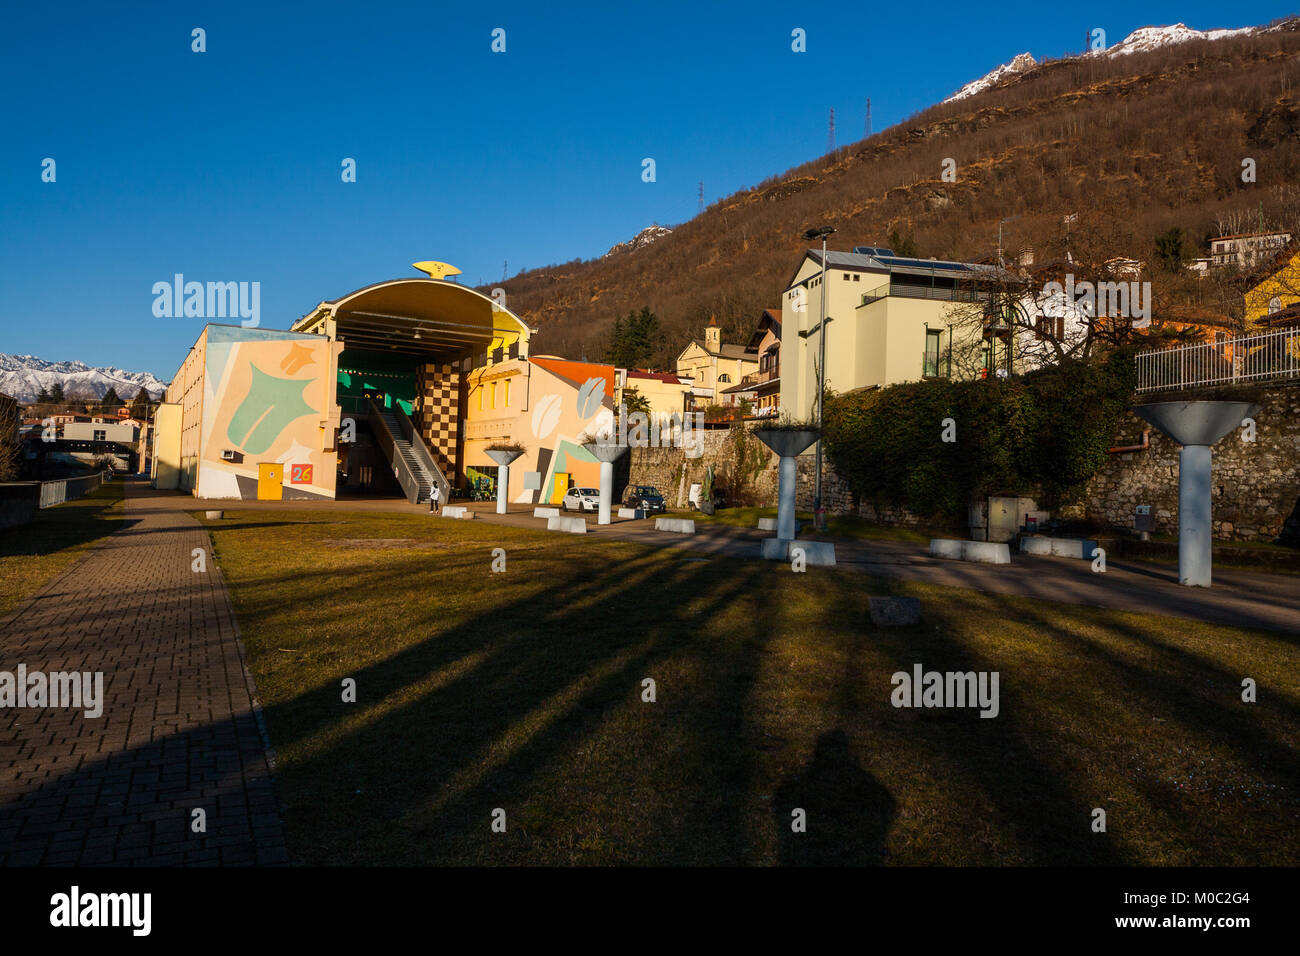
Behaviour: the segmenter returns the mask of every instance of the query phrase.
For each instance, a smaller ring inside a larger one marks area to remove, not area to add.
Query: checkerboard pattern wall
[[[453,364],[426,363],[417,369],[417,407],[416,424],[445,476],[454,482],[456,473],[460,407],[460,370]]]

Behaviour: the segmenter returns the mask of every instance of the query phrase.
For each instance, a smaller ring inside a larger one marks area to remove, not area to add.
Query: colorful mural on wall
[[[613,421],[614,367],[541,356],[502,364],[498,369],[517,369],[520,382],[512,391],[515,398],[509,406],[497,407],[480,403],[473,390],[483,385],[470,384],[471,396],[466,414],[465,462],[470,467],[495,474],[495,467],[484,451],[494,441],[509,440],[524,446],[524,453],[511,467],[507,498],[514,504],[557,504],[568,487],[598,487],[600,463],[579,443],[582,438],[608,426]]]
[[[334,497],[335,485],[335,451],[326,451],[321,423],[330,394],[331,375],[329,342],[322,337],[274,331],[212,325],[208,328],[204,375],[202,438],[197,496],[215,498],[258,498],[259,464],[280,464],[283,498]]]

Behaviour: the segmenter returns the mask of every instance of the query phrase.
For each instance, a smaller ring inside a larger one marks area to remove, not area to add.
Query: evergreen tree
[[[660,324],[656,315],[645,306],[637,313],[631,312],[625,317],[615,319],[609,347],[606,354],[608,362],[622,368],[635,368],[645,366],[656,352],[661,336]]]
[[[56,381],[50,391],[50,402],[62,405],[66,400],[62,383]]]
[[[122,405],[123,401],[116,391],[115,387],[110,385],[99,404],[106,409],[116,409]]]
[[[910,232],[906,235],[901,234],[898,228],[893,227],[887,237],[889,248],[897,255],[903,257],[917,257],[919,253],[914,237]]]
[[[1181,272],[1188,257],[1185,237],[1182,228],[1174,227],[1157,237],[1155,241],[1156,255],[1158,261],[1165,270],[1171,273],[1177,274]]]
[[[131,417],[141,421],[147,421],[149,416],[150,402],[148,392],[142,387],[137,392],[131,403],[130,409]]]
[[[51,393],[46,387],[42,386],[35,401],[38,404],[47,404],[53,401]]]

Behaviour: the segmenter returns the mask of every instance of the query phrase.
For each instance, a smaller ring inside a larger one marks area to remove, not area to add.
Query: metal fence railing
[[[40,491],[39,508],[43,509],[80,498],[101,486],[108,473],[102,471],[83,477],[40,482]]]
[[[1199,343],[1139,353],[1136,358],[1138,392],[1222,385],[1300,377],[1300,329],[1284,329],[1271,332],[1224,339],[1211,343]]]

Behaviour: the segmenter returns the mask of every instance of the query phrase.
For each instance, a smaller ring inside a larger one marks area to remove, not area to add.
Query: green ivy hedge
[[[993,493],[1035,494],[1049,507],[1074,500],[1106,459],[1106,449],[1112,446],[1120,416],[1129,406],[1135,379],[1131,354],[1116,353],[1099,363],[1066,362],[1010,380],[945,381],[935,380],[897,385],[874,391],[826,396],[824,435],[828,457],[861,501],[902,506],[919,515],[962,522],[969,502]],[[943,442],[944,419],[953,419],[956,441]]]

